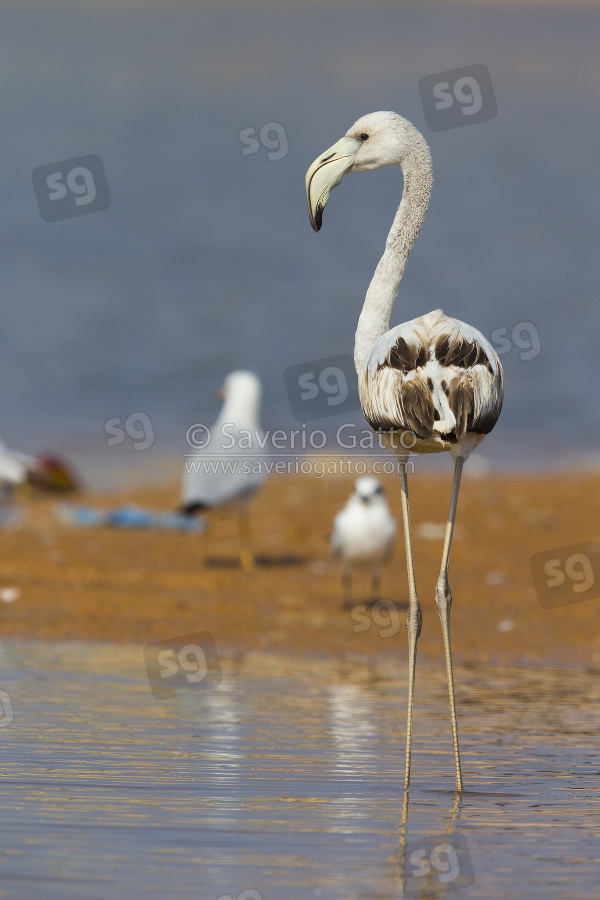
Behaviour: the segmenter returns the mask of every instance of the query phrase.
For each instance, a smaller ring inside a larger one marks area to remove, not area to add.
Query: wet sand
[[[334,513],[344,504],[354,481],[351,477],[273,477],[255,499],[251,509],[258,566],[249,574],[237,564],[237,516],[234,510],[213,515],[209,535],[102,528],[73,528],[56,521],[54,499],[33,497],[25,500],[26,518],[20,527],[0,532],[0,589],[17,588],[15,602],[0,602],[0,638],[78,639],[146,643],[198,631],[211,631],[218,648],[229,651],[274,650],[280,653],[391,654],[406,658],[404,619],[407,595],[403,540],[400,529],[394,556],[384,571],[382,595],[395,604],[368,617],[368,577],[358,574],[354,584],[355,611],[342,606],[339,565],[328,557],[328,537]],[[530,569],[531,554],[600,539],[598,474],[505,475],[463,479],[450,569],[453,651],[457,662],[550,663],[600,667],[599,597],[549,611],[539,604]],[[442,543],[431,526],[445,522],[451,477],[429,474],[423,469],[410,477],[416,572],[423,618],[419,652],[432,660],[442,659],[441,629],[433,597]],[[79,501],[106,507],[130,502],[154,509],[173,508],[179,492],[176,485],[169,488],[149,488],[115,494],[87,495]],[[394,514],[401,521],[399,489],[394,476],[383,478]]]

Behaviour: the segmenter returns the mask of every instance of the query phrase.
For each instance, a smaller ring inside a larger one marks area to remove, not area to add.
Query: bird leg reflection
[[[406,745],[405,783],[405,788],[408,788],[410,780],[410,771],[415,677],[416,655],[417,642],[421,631],[422,615],[417,596],[415,580],[411,530],[406,465],[400,465],[400,476],[402,499],[402,508],[406,553],[406,561],[409,585],[409,607],[407,611],[406,626],[408,634],[409,652],[409,677]]]
[[[456,824],[458,820],[460,809],[460,804],[462,799],[460,791],[457,790],[455,793],[455,797],[448,824],[446,828],[446,833],[453,833],[455,829]]]
[[[454,689],[450,641],[450,610],[452,602],[452,597],[448,581],[448,570],[450,550],[456,513],[461,476],[464,460],[459,456],[455,462],[455,468],[440,572],[436,588],[435,598],[442,626],[447,677],[451,716],[456,774],[456,786],[457,792],[463,790],[463,783],[460,759]]]
[[[404,790],[401,818],[398,827],[398,847],[395,853],[395,861],[400,878],[401,896],[405,896],[407,868],[407,829],[409,805],[409,790]],[[457,790],[454,795],[454,801],[445,830],[445,834],[453,834],[460,817],[460,807],[462,799],[461,793]],[[437,893],[434,887],[432,894],[427,889],[425,882],[422,887],[422,896],[434,897]]]

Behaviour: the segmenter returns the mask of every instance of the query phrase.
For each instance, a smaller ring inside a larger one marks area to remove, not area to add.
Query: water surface
[[[130,897],[210,900],[242,894],[241,900],[299,900],[316,897],[367,900],[402,897],[402,871],[413,872],[405,852],[436,835],[463,835],[473,868],[474,883],[449,895],[479,898],[595,898],[598,894],[600,821],[597,758],[599,685],[597,673],[536,668],[458,668],[456,677],[466,790],[458,800],[453,789],[449,718],[442,672],[423,665],[418,672],[413,781],[406,804],[403,791],[404,663],[355,657],[331,662],[255,655],[222,658],[223,682],[212,691],[197,689],[169,700],[156,701],[150,691],[139,646],[2,643],[0,684],[12,697],[15,721],[0,730],[3,809],[0,860],[0,896],[13,900]],[[437,882],[417,896],[444,896]]]

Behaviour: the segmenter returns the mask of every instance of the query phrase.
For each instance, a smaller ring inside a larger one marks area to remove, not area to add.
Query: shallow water
[[[454,792],[445,687],[441,670],[419,666],[412,785],[406,805],[402,789],[405,680],[395,661],[285,659],[263,655],[221,659],[223,682],[212,691],[197,687],[170,700],[155,700],[149,688],[140,648],[105,645],[8,643],[1,644],[1,687],[11,696],[15,720],[0,730],[3,811],[0,859],[0,898],[106,898],[121,897],[268,900],[395,898],[402,896],[402,872],[415,876],[414,852],[435,836],[458,849],[462,834],[473,869],[473,884],[453,890],[452,896],[519,898],[597,898],[600,826],[597,747],[599,686],[597,674],[570,670],[461,668],[456,674],[466,790],[459,799]],[[444,895],[436,868],[433,881],[417,890],[406,881],[407,896]],[[462,849],[458,856],[461,873],[469,868]]]

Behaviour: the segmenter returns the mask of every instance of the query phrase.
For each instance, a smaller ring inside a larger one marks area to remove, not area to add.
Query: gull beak
[[[225,392],[224,387],[221,387],[217,389],[216,393],[216,397],[219,401],[224,402],[225,400]]]
[[[308,170],[306,176],[306,185],[308,206],[311,225],[316,233],[320,230],[322,222],[322,214],[330,193],[341,181],[346,173],[352,168],[362,142],[356,138],[345,136],[315,160]]]

